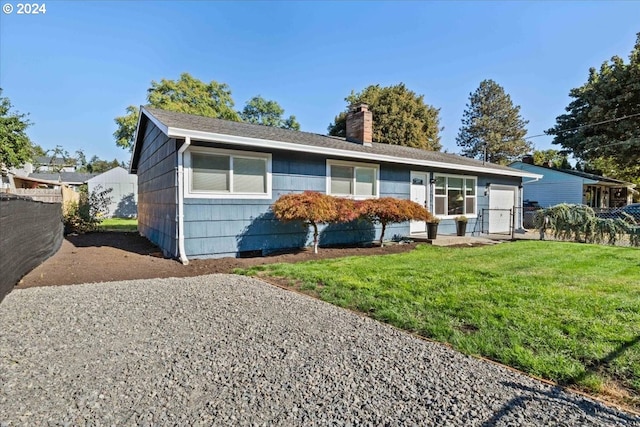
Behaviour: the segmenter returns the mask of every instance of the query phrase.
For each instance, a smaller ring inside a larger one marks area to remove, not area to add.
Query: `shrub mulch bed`
[[[117,232],[100,232],[66,236],[59,251],[53,256],[22,278],[15,288],[64,285],[122,280],[176,277],[186,277],[218,273],[232,273],[234,269],[266,264],[283,262],[292,263],[313,260],[363,255],[377,255],[407,252],[415,248],[416,243],[400,244],[391,244],[381,248],[377,246],[361,247],[320,248],[318,254],[314,254],[312,250],[304,249],[298,251],[251,258],[228,258],[197,260],[191,260],[186,266],[175,260],[164,258],[159,248],[137,233]]]

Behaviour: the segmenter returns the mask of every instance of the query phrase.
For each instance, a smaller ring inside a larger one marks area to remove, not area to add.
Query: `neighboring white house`
[[[109,209],[108,217],[116,217],[129,218],[137,216],[137,205],[138,195],[137,182],[138,178],[137,175],[129,174],[127,170],[121,167],[115,167],[115,168],[96,176],[87,181],[89,193],[95,191],[100,186],[101,190],[112,188],[110,195],[111,201]]]
[[[636,186],[632,183],[579,171],[558,169],[530,164],[533,158],[527,157],[508,165],[512,168],[543,175],[541,179],[524,183],[524,200],[536,201],[543,207],[549,207],[561,203],[584,204],[597,209],[622,207],[630,203]]]

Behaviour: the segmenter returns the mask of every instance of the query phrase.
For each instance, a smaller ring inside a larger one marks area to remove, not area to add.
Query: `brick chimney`
[[[347,141],[358,143],[368,147],[372,146],[372,112],[368,110],[368,105],[364,104],[352,105],[346,119],[346,137]]]
[[[532,155],[526,155],[522,157],[522,162],[524,163],[533,165],[534,163],[534,159]]]

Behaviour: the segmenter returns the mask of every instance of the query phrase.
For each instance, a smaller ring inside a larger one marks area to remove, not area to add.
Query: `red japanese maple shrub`
[[[358,217],[359,213],[355,208],[353,201],[346,199],[338,198],[316,192],[306,191],[303,193],[289,194],[281,196],[271,207],[277,219],[284,221],[302,221],[313,227],[314,247],[314,253],[318,252],[318,225],[337,222],[348,222]]]
[[[362,217],[374,224],[380,224],[382,228],[381,232],[380,241],[382,247],[386,228],[389,223],[397,223],[414,220],[430,221],[433,217],[429,211],[419,204],[409,200],[389,197],[375,199],[369,199],[359,202],[357,207]]]

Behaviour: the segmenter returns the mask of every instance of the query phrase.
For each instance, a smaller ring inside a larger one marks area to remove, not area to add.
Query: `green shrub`
[[[628,235],[631,245],[640,247],[640,236],[634,223],[625,218],[598,218],[593,209],[585,205],[567,204],[563,203],[537,211],[534,220],[534,226],[544,232],[549,228],[552,232],[554,237],[558,239],[580,241],[591,243],[604,243],[612,245],[616,244],[623,236]]]
[[[97,230],[98,226],[104,217],[108,212],[108,208],[112,198],[108,195],[112,190],[111,188],[102,190],[101,186],[97,186],[93,192],[89,193],[81,190],[80,198],[79,202],[71,202],[67,204],[63,217],[65,232],[66,234],[73,233],[84,233]]]

